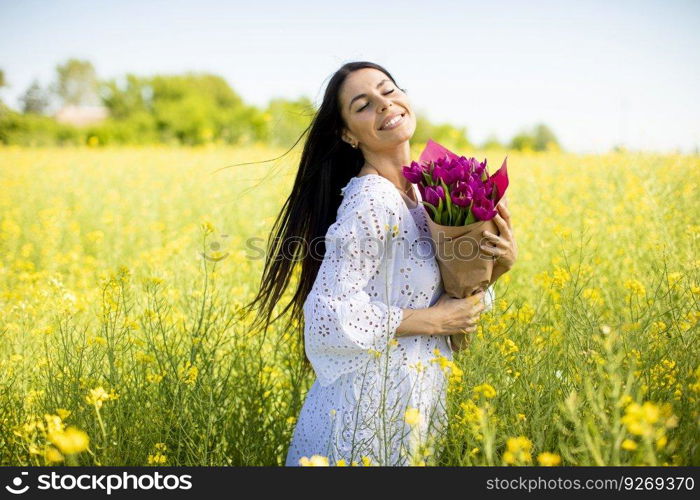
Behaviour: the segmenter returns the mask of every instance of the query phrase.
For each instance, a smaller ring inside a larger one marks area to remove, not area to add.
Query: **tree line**
[[[213,74],[189,72],[175,75],[138,76],[130,73],[120,78],[100,79],[90,61],[71,59],[55,67],[55,80],[44,87],[35,79],[20,98],[21,110],[13,110],[0,100],[0,143],[10,145],[36,146],[89,144],[93,146],[161,143],[184,145],[220,144],[247,145],[256,143],[290,148],[308,126],[316,110],[311,100],[304,96],[295,99],[273,98],[263,108],[247,104],[222,77]],[[468,139],[466,127],[456,127],[448,123],[434,123],[419,112],[413,141],[424,142],[429,138],[456,150],[478,147]],[[507,143],[502,143],[493,136],[478,146],[486,149],[503,148],[538,151],[560,149],[559,143],[553,132],[544,124],[537,124],[530,130],[523,130]],[[106,118],[98,122],[80,126],[56,120],[56,113],[70,106],[83,110],[89,107],[98,107],[106,111]],[[0,88],[8,85],[4,73],[0,69]]]

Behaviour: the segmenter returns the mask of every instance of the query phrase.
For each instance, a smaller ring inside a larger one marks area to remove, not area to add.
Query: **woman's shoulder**
[[[404,203],[398,191],[388,179],[376,174],[368,174],[358,177],[352,177],[348,183],[341,191],[343,195],[343,199],[339,208],[338,215],[349,211],[368,210],[372,209],[390,211],[394,215],[399,216],[402,203]]]

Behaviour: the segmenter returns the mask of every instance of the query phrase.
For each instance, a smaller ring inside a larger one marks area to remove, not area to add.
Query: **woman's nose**
[[[384,99],[384,100],[380,106],[377,108],[381,111],[379,112],[384,112],[385,110],[393,105],[391,101],[387,99]]]

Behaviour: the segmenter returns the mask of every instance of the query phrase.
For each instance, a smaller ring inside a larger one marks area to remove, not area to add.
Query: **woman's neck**
[[[410,143],[406,141],[390,152],[384,151],[380,153],[364,152],[365,163],[360,171],[360,176],[364,173],[375,173],[384,177],[390,181],[401,191],[407,194],[410,190],[411,183],[405,177],[402,172],[402,167],[410,164]]]

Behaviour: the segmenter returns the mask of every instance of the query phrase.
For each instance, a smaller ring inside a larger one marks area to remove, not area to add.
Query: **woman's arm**
[[[403,309],[403,319],[396,331],[396,337],[411,335],[416,335],[417,333],[427,335],[434,335],[439,334],[439,326],[438,315],[433,307],[419,309]]]
[[[326,251],[312,287],[303,304],[305,352],[322,386],[328,386],[340,376],[363,369],[369,356],[388,348],[389,342],[402,320],[403,310],[391,302],[393,275],[389,272],[384,273],[387,282],[382,282],[376,293],[369,294],[367,287],[371,280],[383,270],[391,269],[384,246],[364,243],[388,241],[395,226],[401,223],[399,217],[402,200],[395,196],[395,187],[378,184],[379,192],[362,191],[351,194],[346,203],[342,205],[336,220],[326,232]]]
[[[484,291],[463,299],[454,298],[444,293],[433,306],[421,309],[402,309],[403,318],[396,330],[395,336],[422,335],[450,335],[475,331],[478,319],[485,306],[483,299]]]

